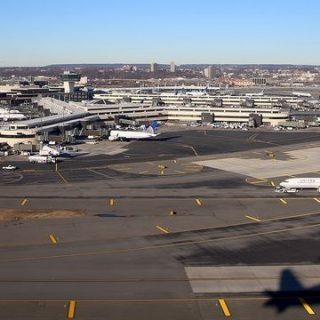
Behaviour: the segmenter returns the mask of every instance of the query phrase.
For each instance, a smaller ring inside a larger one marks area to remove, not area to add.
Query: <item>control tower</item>
[[[62,81],[64,82],[64,91],[69,94],[74,92],[74,83],[80,81],[82,75],[71,71],[64,71],[64,73],[60,76]]]

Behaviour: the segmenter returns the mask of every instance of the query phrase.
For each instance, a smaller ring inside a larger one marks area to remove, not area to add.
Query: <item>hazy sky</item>
[[[56,63],[144,63],[154,62],[167,63],[174,60],[177,64],[188,63],[270,63],[320,64],[320,0],[85,0],[0,0],[1,15],[0,24],[0,66],[38,66]]]

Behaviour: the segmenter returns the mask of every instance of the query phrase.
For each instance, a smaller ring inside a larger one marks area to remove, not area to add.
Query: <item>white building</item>
[[[176,66],[175,62],[171,62],[170,65],[170,71],[171,73],[175,73],[176,71]]]
[[[208,67],[204,69],[204,73],[207,78],[209,79],[213,79],[214,73],[213,65],[212,67],[211,65],[209,66]]]

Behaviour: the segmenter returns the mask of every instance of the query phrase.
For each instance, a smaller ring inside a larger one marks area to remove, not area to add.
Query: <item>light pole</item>
[[[64,115],[66,107],[64,105],[63,107],[63,112],[62,119],[62,123],[63,137],[63,141],[65,141],[65,130],[64,119]]]

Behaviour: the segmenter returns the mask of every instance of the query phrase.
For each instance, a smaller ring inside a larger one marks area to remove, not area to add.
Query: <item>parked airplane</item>
[[[0,108],[0,120],[6,121],[17,120],[24,120],[26,117],[21,113],[17,110],[11,110]]]
[[[254,93],[247,93],[244,95],[248,97],[257,96],[263,96],[264,94],[264,90],[260,91],[262,92]]]
[[[299,305],[301,306],[301,299],[298,299],[302,293],[305,295],[314,295],[319,293],[320,289],[320,285],[316,285],[311,287],[304,287],[294,273],[289,269],[284,269],[281,274],[279,287],[279,291],[266,291],[263,293],[270,297],[270,299],[266,301],[265,306],[268,307],[275,307],[279,313],[283,313],[287,308],[292,307]],[[292,298],[290,299],[284,299],[284,296]],[[318,300],[316,303],[319,304]]]
[[[304,177],[302,178],[294,178],[288,179],[280,183],[278,187],[274,190],[277,192],[290,192],[294,193],[299,191],[297,190],[308,189],[317,189],[318,192],[320,192],[320,178],[308,177]]]
[[[152,138],[157,136],[159,135],[154,133],[154,129],[150,126],[147,130],[143,131],[139,131],[121,130],[112,130],[110,131],[110,135],[108,139],[111,141],[122,140],[120,141],[131,140],[147,139]]]
[[[155,133],[155,129],[157,128],[158,124],[154,121],[147,129],[142,131],[120,130],[112,130],[111,129],[110,134],[108,139],[111,141],[115,141],[117,140],[124,141],[135,140],[148,139],[153,138],[159,135]]]
[[[195,97],[207,96],[209,95],[208,92],[208,88],[206,87],[202,90],[197,90],[187,91],[186,94],[187,95]]]
[[[60,149],[60,148],[55,149],[48,146],[49,145],[43,145],[39,152],[40,157],[41,156],[55,156],[53,157],[59,156],[61,152]]]
[[[292,92],[292,95],[299,97],[311,97],[312,95],[310,93],[300,92]]]

